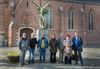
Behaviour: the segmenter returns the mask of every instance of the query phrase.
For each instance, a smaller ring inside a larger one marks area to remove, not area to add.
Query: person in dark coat
[[[36,46],[38,42],[37,43],[37,39],[35,33],[33,33],[32,32],[31,37],[29,41],[29,64],[32,63],[34,64],[34,56],[35,48],[38,46]]]
[[[55,35],[51,35],[51,38],[49,43],[50,49],[50,61],[51,63],[55,63],[56,62],[56,58],[57,46],[57,41]]]
[[[83,62],[82,53],[81,55],[82,49],[83,41],[81,37],[79,36],[77,32],[75,32],[75,35],[72,40],[73,44],[73,48],[75,55],[76,60],[75,58],[76,64],[78,64],[78,60],[80,59],[81,66],[82,64],[83,66]]]

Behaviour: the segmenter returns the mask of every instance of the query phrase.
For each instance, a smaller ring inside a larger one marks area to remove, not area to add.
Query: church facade
[[[98,2],[93,2],[92,0],[89,2],[85,1],[77,0],[73,2],[74,1],[62,0],[51,0],[49,1],[49,5],[46,8],[48,12],[46,16],[45,14],[44,20],[45,20],[44,24],[45,28],[44,30],[40,29],[39,18],[38,8],[32,2],[32,0],[0,0],[0,35],[0,46],[16,46],[18,40],[21,36],[23,32],[26,32],[29,38],[32,32],[38,33],[37,34],[38,39],[41,35],[41,32],[45,32],[48,39],[49,39],[51,34],[55,34],[57,38],[59,37],[60,33],[62,33],[66,36],[67,34],[71,35],[72,38],[74,34],[74,32],[78,32],[81,37],[82,35],[82,37],[84,41],[84,45],[100,45],[100,36],[99,38],[100,32],[99,28],[100,26],[100,7],[100,3]],[[33,0],[39,5],[44,6],[47,2],[46,0]]]

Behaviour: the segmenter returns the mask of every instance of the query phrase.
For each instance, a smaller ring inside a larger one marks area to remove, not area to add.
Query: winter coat
[[[82,38],[78,36],[77,38],[77,40],[74,36],[72,40],[73,44],[73,47],[82,47],[83,43]]]
[[[57,40],[55,39],[51,39],[49,43],[50,48],[50,52],[57,52]]]
[[[64,52],[67,57],[68,55],[71,56],[72,54],[72,42],[69,38],[69,40],[64,40],[64,47],[65,45]]]

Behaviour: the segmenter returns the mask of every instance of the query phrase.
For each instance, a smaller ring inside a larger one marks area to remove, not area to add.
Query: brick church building
[[[39,38],[41,34],[41,31],[44,31],[46,34],[48,38],[50,38],[50,34],[55,34],[57,37],[58,38],[60,34],[61,33],[65,34],[63,35],[70,34],[72,37],[74,34],[74,32],[78,32],[80,36],[82,36],[85,45],[100,45],[100,29],[99,31],[100,23],[100,1],[98,0],[63,0],[49,0],[49,4],[50,3],[46,8],[48,10],[48,14],[46,15],[45,16],[45,30],[41,30],[39,27],[39,19],[37,7],[32,3],[32,0],[0,0],[0,46],[16,46],[18,40],[21,36],[23,32],[26,32],[29,38],[31,36],[29,35],[33,32],[37,33],[37,37]],[[43,6],[48,1],[44,0],[33,0],[39,5]]]

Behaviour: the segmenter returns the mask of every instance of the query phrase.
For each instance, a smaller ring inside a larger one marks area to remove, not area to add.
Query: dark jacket
[[[30,48],[35,48],[36,44],[38,43],[36,38],[30,38],[29,43]]]
[[[51,39],[49,43],[50,48],[50,52],[57,52],[57,40],[55,39]]]
[[[79,35],[77,39],[77,41],[75,37],[72,39],[73,45],[73,47],[82,47],[83,43],[82,39]]]
[[[21,51],[25,51],[28,50],[29,44],[29,40],[26,38],[21,38],[19,41],[19,48]]]

